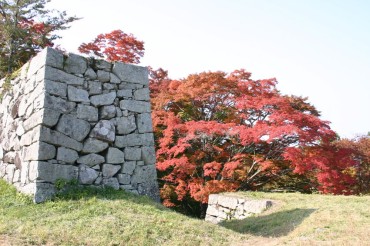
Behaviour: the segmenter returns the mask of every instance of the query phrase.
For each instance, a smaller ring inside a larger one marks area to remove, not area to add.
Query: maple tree
[[[10,73],[25,63],[33,56],[45,47],[54,45],[53,41],[61,37],[56,35],[54,31],[63,30],[69,28],[68,24],[78,19],[77,17],[68,17],[66,12],[55,10],[49,10],[44,6],[51,0],[0,0],[0,43],[1,47],[0,52],[0,77],[4,77],[5,75]]]
[[[95,57],[104,58],[110,61],[119,61],[127,63],[137,64],[140,62],[140,58],[144,56],[144,42],[138,40],[131,34],[127,34],[121,30],[115,30],[111,32],[104,34],[99,34],[92,42],[86,43],[81,44],[78,49],[82,53],[87,54]]]
[[[252,80],[251,74],[243,70],[237,70],[229,74],[222,72],[207,72],[190,75],[184,80],[170,80],[164,71],[151,71],[151,82],[153,113],[153,121],[157,142],[157,166],[162,182],[161,195],[165,206],[182,206],[196,202],[206,204],[210,193],[243,189],[256,189],[284,175],[294,175],[294,169],[299,170],[300,166],[292,166],[290,159],[285,158],[287,150],[319,145],[320,141],[332,141],[336,134],[330,129],[328,122],[320,120],[318,111],[308,103],[306,98],[282,95],[276,88],[276,79]]]

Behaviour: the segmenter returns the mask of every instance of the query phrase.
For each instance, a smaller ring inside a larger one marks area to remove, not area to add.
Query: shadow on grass
[[[252,234],[256,236],[271,237],[278,237],[286,235],[292,231],[308,217],[316,210],[314,209],[293,209],[291,210],[281,211],[266,215],[251,217],[242,220],[238,220],[224,221],[219,224],[224,227],[232,230],[239,233],[246,234]]]

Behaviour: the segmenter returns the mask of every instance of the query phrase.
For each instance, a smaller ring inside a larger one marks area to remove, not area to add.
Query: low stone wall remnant
[[[47,47],[17,72],[11,80],[9,90],[1,89],[2,99],[0,106],[0,177],[17,187],[22,192],[34,195],[34,202],[41,202],[55,194],[55,183],[59,180],[78,180],[78,184],[102,187],[111,187],[149,196],[158,201],[159,197],[155,164],[155,153],[152,127],[147,68],[118,62],[110,63],[103,60],[88,59],[74,54],[66,55]],[[10,82],[3,78],[0,82],[1,87]]]
[[[209,197],[207,210],[205,220],[216,224],[220,222],[225,220],[238,219],[243,219],[254,215],[259,214],[268,209],[274,204],[271,200],[257,200],[244,197],[235,196],[228,194],[211,194]]]

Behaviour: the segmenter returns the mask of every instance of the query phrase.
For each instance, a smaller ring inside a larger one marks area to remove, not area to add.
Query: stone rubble
[[[225,194],[209,194],[208,205],[205,220],[215,224],[225,220],[238,219],[244,219],[253,215],[261,213],[273,206],[273,201],[264,199],[265,200],[258,200],[242,197]]]
[[[33,195],[35,202],[41,202],[55,194],[55,183],[59,180],[78,180],[79,184],[100,187],[109,187],[126,190],[136,194],[147,195],[159,202],[159,194],[155,164],[155,154],[148,85],[148,72],[146,68],[122,63],[111,63],[101,60],[95,60],[72,54],[65,56],[52,48],[47,48],[22,67],[16,78],[11,80],[11,87],[9,91],[0,90],[3,95],[0,105],[0,177],[17,187],[22,192]],[[5,83],[5,79],[1,79],[0,86]]]

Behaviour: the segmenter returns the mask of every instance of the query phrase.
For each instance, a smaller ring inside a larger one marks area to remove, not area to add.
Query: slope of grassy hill
[[[246,192],[239,194],[259,198],[269,198],[277,201],[276,205],[271,209],[258,216],[252,217],[239,221],[234,220],[215,225],[198,219],[190,218],[172,211],[146,198],[111,190],[96,190],[86,189],[67,194],[42,204],[33,204],[29,198],[16,192],[15,190],[0,179],[0,245],[250,245],[318,245],[370,245],[370,197],[335,196],[265,193]]]

